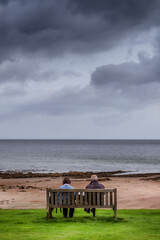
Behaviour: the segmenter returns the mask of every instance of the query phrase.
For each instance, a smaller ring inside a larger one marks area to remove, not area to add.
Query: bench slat
[[[104,195],[106,195],[106,206],[108,206],[108,192]]]
[[[57,197],[57,193],[55,193],[55,205],[58,205]]]
[[[74,192],[72,192],[72,206],[76,205],[75,204],[74,196]]]
[[[85,208],[84,204],[83,206],[79,205],[78,206],[66,205],[59,205],[57,206],[53,205],[48,206],[51,208]],[[88,205],[85,207],[90,208],[103,208],[104,209],[105,208],[110,209],[111,207],[110,206],[106,207],[99,205],[101,206],[93,205]]]
[[[66,192],[63,192],[63,205],[66,205]]]
[[[85,201],[84,199],[85,205],[85,206],[88,205],[87,197],[87,193],[84,193],[84,197]]]
[[[76,193],[76,205],[79,205],[79,196],[77,192]]]
[[[83,192],[81,192],[80,195],[80,205],[83,206]]]
[[[104,206],[104,194],[105,193],[101,192],[101,205]]]
[[[100,204],[100,193],[97,193],[97,206],[101,205]]]
[[[54,204],[53,195],[53,193],[51,193],[51,204]]]
[[[68,193],[68,205],[71,205],[71,202],[70,199],[71,201],[70,197],[70,193]]]
[[[112,192],[110,192],[110,206],[114,205],[113,204],[113,201]]]
[[[62,205],[62,192],[59,192],[59,205]]]
[[[93,192],[93,205],[96,205],[96,202],[95,199],[96,201],[95,196],[95,192]]]
[[[89,197],[89,205],[93,205],[91,203],[91,192],[88,193]]]
[[[112,192],[115,190],[113,189],[52,189],[48,188],[49,192],[105,192],[103,193],[108,192]]]

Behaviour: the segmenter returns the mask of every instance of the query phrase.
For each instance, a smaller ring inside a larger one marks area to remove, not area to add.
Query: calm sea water
[[[109,171],[122,170],[145,173],[146,172],[160,172],[160,140],[88,140],[0,140],[0,170],[3,171],[11,170],[41,172],[57,172],[80,171]]]

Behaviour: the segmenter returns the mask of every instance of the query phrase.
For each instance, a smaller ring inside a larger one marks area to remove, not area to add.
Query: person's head
[[[70,184],[71,182],[72,181],[68,178],[70,177],[64,177],[63,182],[63,184]]]
[[[98,178],[97,175],[92,175],[91,177],[91,181],[95,181],[96,180],[97,182]]]

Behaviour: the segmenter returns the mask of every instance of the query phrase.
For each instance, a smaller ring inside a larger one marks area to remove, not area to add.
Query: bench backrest
[[[51,189],[47,188],[46,191],[47,208],[98,208],[117,208],[117,189],[66,189]]]

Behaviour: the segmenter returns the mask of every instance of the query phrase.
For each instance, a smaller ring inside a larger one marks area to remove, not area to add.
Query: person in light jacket
[[[58,189],[74,189],[74,187],[70,186],[71,182],[71,180],[67,177],[66,176],[63,180],[63,185]],[[63,215],[66,219],[68,212],[68,208],[63,208]],[[74,213],[74,208],[70,208],[69,215],[70,218],[72,218]],[[68,204],[68,193],[66,193],[66,204]],[[63,202],[63,192],[62,194],[62,204]],[[72,199],[70,196],[71,203],[72,205]]]

